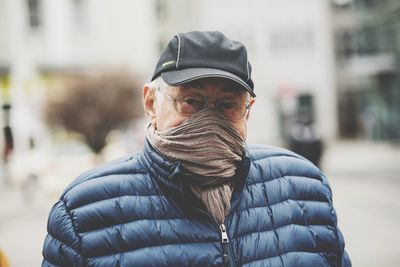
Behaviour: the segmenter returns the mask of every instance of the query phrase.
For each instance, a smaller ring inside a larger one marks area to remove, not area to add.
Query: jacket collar
[[[156,180],[159,185],[166,190],[172,193],[172,196],[180,202],[189,204],[194,202],[192,194],[188,192],[188,185],[184,177],[184,173],[180,162],[169,161],[157,152],[150,144],[146,138],[143,151],[141,158],[142,163],[151,177]],[[231,206],[233,210],[239,200],[239,199],[247,180],[250,166],[250,159],[248,155],[248,151],[246,148],[246,152],[243,157],[239,171],[235,176],[236,183],[234,191],[232,195]]]
[[[173,189],[178,189],[181,184],[179,177],[183,173],[182,168],[180,162],[176,162],[170,161],[165,158],[158,153],[150,144],[146,138],[143,152],[141,156],[142,162],[151,177],[155,179],[163,185],[169,187]]]

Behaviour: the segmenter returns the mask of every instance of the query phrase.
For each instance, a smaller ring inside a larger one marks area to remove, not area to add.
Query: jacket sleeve
[[[325,175],[323,173],[321,176],[323,184],[324,184],[329,191],[329,199],[331,210],[332,217],[333,219],[336,232],[338,247],[339,254],[335,262],[335,266],[347,267],[351,267],[352,266],[350,258],[348,254],[345,249],[345,243],[344,238],[338,226],[337,221],[337,215],[335,210],[333,206],[332,193],[332,191],[327,179]]]
[[[341,253],[341,265],[338,266],[347,267],[352,267],[351,261],[349,256],[344,248],[344,239],[340,230],[338,228],[337,230],[339,237],[339,246]]]
[[[71,266],[77,267],[80,266],[84,266],[84,260],[80,252],[80,245],[81,241],[76,231],[72,216],[62,199],[61,199],[53,206],[48,219],[47,229],[48,233],[45,239],[42,253],[44,258],[43,257],[42,267]]]

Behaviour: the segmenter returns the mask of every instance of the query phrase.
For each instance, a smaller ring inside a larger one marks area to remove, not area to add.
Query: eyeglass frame
[[[181,97],[183,98],[179,99],[180,97],[177,96],[175,97],[170,96],[167,92],[163,91],[158,85],[156,88],[156,91],[159,91],[169,99],[169,100],[173,102],[175,110],[180,114],[187,116],[190,116],[195,114],[198,112],[207,108],[209,103],[208,99],[210,99],[209,97],[199,96],[205,100],[205,104],[203,108],[199,110],[194,113],[190,114],[183,113],[177,109],[177,103],[178,101],[183,99],[186,97]],[[237,121],[243,118],[246,114],[247,110],[249,110],[251,105],[250,103],[250,99],[248,98],[247,97],[245,108],[243,113],[240,117],[236,118],[228,118],[227,116],[223,116],[225,117],[229,120],[233,121]],[[218,99],[217,98],[215,104],[215,108],[217,107],[216,103],[218,103]]]

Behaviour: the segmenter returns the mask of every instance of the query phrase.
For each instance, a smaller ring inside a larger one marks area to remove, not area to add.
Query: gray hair
[[[149,88],[152,90],[156,90],[159,89],[164,90],[168,88],[169,86],[162,78],[160,75],[159,77],[158,77],[149,84]]]
[[[148,85],[151,90],[157,95],[156,99],[157,107],[158,108],[160,109],[163,103],[164,99],[164,94],[156,92],[159,90],[166,91],[167,88],[172,87],[166,83],[162,78],[163,77],[159,76]]]

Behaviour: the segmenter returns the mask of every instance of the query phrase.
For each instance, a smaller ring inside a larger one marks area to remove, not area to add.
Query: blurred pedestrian
[[[289,142],[289,149],[303,156],[309,160],[319,168],[323,152],[323,142],[321,136],[317,134],[314,124],[309,118],[303,118],[302,116],[298,116],[298,118],[290,125]]]
[[[21,187],[21,191],[23,195],[23,197],[25,201],[28,205],[33,205],[37,194],[39,189],[38,179],[37,175],[33,173],[29,173],[26,178],[22,182]]]
[[[176,34],[162,53],[150,83],[145,85],[143,91],[143,104],[150,121],[143,151],[88,172],[77,178],[64,192],[51,211],[48,223],[48,231],[43,250],[44,260],[42,266],[267,266],[352,266],[344,248],[344,240],[338,228],[330,190],[326,177],[310,162],[287,150],[257,145],[246,145],[247,121],[256,98],[245,46],[239,42],[229,39],[220,32],[195,32]]]
[[[3,171],[2,175],[3,181],[6,184],[10,183],[9,170],[9,162],[12,155],[12,153],[14,149],[14,141],[12,129],[10,125],[10,113],[11,105],[7,103],[3,105],[2,105],[4,120],[3,134],[4,140],[4,144],[2,154],[2,166]]]
[[[9,104],[4,104],[2,107],[4,115],[4,124],[5,124],[3,128],[4,139],[3,156],[2,154],[3,162],[8,163],[9,159],[14,148],[14,140],[12,130],[10,126],[10,113],[11,105]]]

